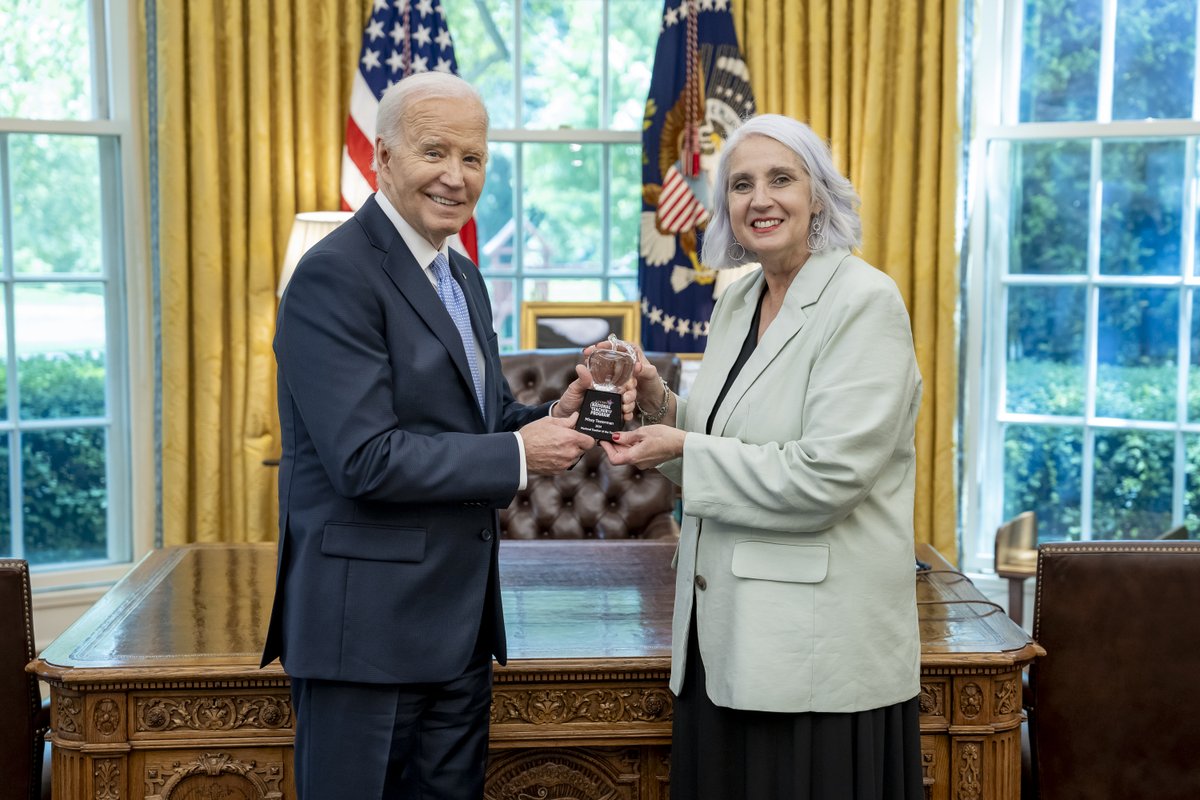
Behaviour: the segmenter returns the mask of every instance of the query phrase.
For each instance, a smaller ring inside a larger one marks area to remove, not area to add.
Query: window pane
[[[1006,408],[1009,412],[1061,415],[1080,415],[1084,413],[1085,390],[1084,337],[1086,302],[1085,287],[1029,287],[1015,286],[1008,289],[1008,338],[1006,350]]]
[[[1103,145],[1102,160],[1103,191],[1100,248],[1100,271],[1109,274],[1140,275],[1163,275],[1180,274],[1183,184],[1185,173],[1185,144],[1181,141],[1164,142],[1108,142]]]
[[[516,309],[516,297],[514,285],[514,280],[508,279],[488,278],[486,282],[491,300],[494,327],[500,340],[501,346],[506,342],[516,340],[517,336]]]
[[[1200,421],[1200,293],[1193,291],[1192,296],[1191,338],[1190,353],[1190,368],[1188,372],[1187,391],[1187,416],[1190,421]]]
[[[1196,4],[1193,0],[1166,2],[1162,0],[1120,0],[1117,5],[1113,104],[1113,119],[1172,118],[1191,118],[1195,49]]]
[[[1152,539],[1170,528],[1174,466],[1174,434],[1166,432],[1126,431],[1098,431],[1095,437],[1095,481],[1093,507],[1093,539]]]
[[[1184,437],[1186,463],[1185,474],[1184,521],[1189,530],[1189,538],[1198,538],[1200,530],[1200,436],[1191,435]]]
[[[600,82],[603,50],[601,41],[602,5],[592,0],[522,0],[522,126],[539,129],[580,128],[599,128]]]
[[[480,266],[482,270],[510,270],[516,268],[516,259],[513,217],[515,204],[514,193],[515,146],[511,144],[490,143],[485,185],[475,212],[479,244]]]
[[[1191,275],[1200,277],[1200,203],[1195,203],[1193,254],[1193,261],[1191,267]],[[1194,161],[1194,171],[1191,177],[1194,188],[1200,181],[1200,139],[1194,139],[1190,145],[1195,151],[1193,155]]]
[[[641,130],[659,32],[658,26],[646,24],[647,0],[609,0],[609,67],[611,120],[608,126],[616,130]]]
[[[611,259],[610,272],[614,274],[627,274],[636,275],[638,266],[638,240],[642,201],[641,184],[641,145],[613,145],[610,149],[611,167],[610,190],[611,221],[610,236]]]
[[[1084,274],[1087,269],[1091,147],[1089,142],[1065,141],[1061,142],[1031,142],[1013,146],[1013,173],[1015,182],[1012,195],[1013,246],[1009,267],[1011,273],[1060,274]]]
[[[0,434],[0,555],[7,554],[13,554],[11,504],[10,497],[10,434]]]
[[[589,302],[602,300],[602,283],[600,279],[575,279],[527,278],[523,282],[523,300],[544,300],[568,302]]]
[[[449,29],[453,37],[460,75],[482,93],[493,128],[513,128],[515,102],[513,57],[511,45],[514,39],[514,8],[512,0],[479,0],[475,2],[442,3]]]
[[[29,432],[22,434],[24,541],[27,560],[37,564],[107,557],[106,437],[103,428],[76,428],[69,429]]]
[[[0,28],[0,100],[0,117],[83,120],[93,118],[91,76],[92,53],[89,32],[89,0],[5,0]]]
[[[640,295],[636,279],[626,279],[622,280],[612,280],[609,284],[609,300],[616,301],[623,301],[636,300],[640,299]]]
[[[14,258],[14,269],[19,274],[81,273],[99,274],[102,268],[101,247],[100,141],[97,137],[11,134],[8,138],[12,188],[11,192]]]
[[[1037,513],[1039,541],[1079,540],[1081,533],[1082,434],[1079,429],[1065,427],[1012,425],[1006,427],[1004,434],[1004,518],[1009,519],[1025,511],[1031,510]]]
[[[1101,31],[1101,3],[1096,0],[1026,0],[1024,5],[1020,100],[1020,121],[1059,121],[1096,119]]]
[[[522,182],[526,228],[524,240],[523,263],[527,270],[550,269],[576,271],[597,271],[602,270],[600,186],[601,144],[529,144],[524,146],[523,175]]]
[[[1176,416],[1178,325],[1178,289],[1161,289],[1101,288],[1100,292],[1097,355],[1096,415],[1133,419],[1174,420]]]
[[[8,401],[8,391],[7,324],[7,311],[6,304],[0,302],[0,419],[7,420],[9,416]]]
[[[20,414],[24,419],[43,419],[85,416],[103,416],[105,412],[105,316],[103,286],[90,284],[19,284],[14,288]]]

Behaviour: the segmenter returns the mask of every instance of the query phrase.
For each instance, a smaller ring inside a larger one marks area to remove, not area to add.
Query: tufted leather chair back
[[[43,744],[48,725],[47,715],[41,704],[40,692],[36,677],[25,670],[26,665],[35,658],[28,565],[24,560],[0,559],[0,619],[5,620],[0,626],[0,778],[4,785],[0,796],[24,800],[42,798]]]
[[[1033,636],[1048,652],[1030,666],[1029,718],[1034,770],[1041,800],[1068,798],[1153,798],[1157,800],[1193,800],[1200,797],[1200,771],[1197,767],[1197,746],[1200,742],[1200,625],[1200,542],[1164,541],[1091,541],[1042,544],[1039,550]]]
[[[676,493],[674,484],[655,470],[643,471],[631,466],[612,466],[600,447],[591,449],[575,468],[555,476],[530,475],[528,488],[518,493],[509,507],[500,513],[502,537],[516,539],[658,539],[678,536],[678,527],[673,516]],[[542,349],[501,355],[502,371],[518,401],[533,405],[557,399],[575,377],[575,365],[581,362],[581,352],[575,349]],[[678,390],[681,369],[679,357],[668,353],[646,353],[672,389]]]

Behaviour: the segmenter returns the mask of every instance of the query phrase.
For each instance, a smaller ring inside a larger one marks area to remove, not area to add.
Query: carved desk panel
[[[295,797],[291,759],[293,720],[287,677],[277,663],[261,671],[256,667],[273,589],[275,545],[191,545],[153,552],[30,665],[51,686],[54,797],[58,800],[191,800],[218,796],[235,800],[290,800]],[[632,540],[602,542],[504,541],[500,549],[510,661],[495,671],[487,800],[567,796],[584,800],[665,800],[668,796],[671,697],[668,688],[674,543]],[[941,800],[999,800],[1019,797],[1019,670],[1038,650],[1005,616],[977,603],[923,604],[922,745],[929,797]],[[928,600],[977,600],[975,589],[951,574],[932,574],[918,581],[919,597]],[[920,551],[922,559],[944,565],[933,551]]]

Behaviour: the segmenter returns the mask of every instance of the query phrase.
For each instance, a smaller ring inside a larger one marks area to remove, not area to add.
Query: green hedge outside
[[[1113,429],[1096,431],[1092,537],[1098,539],[1153,539],[1172,526],[1172,500],[1175,470],[1175,434],[1168,432]],[[1037,512],[1041,541],[1078,540],[1082,533],[1080,497],[1082,493],[1083,428],[1060,425],[1007,424],[1004,442],[1004,518],[1029,510]],[[1013,412],[1080,416],[1084,408],[1083,366],[1028,359],[1008,364],[1006,408]],[[1117,367],[1102,365],[1097,378],[1097,402],[1105,407],[1105,415],[1133,419],[1175,419],[1175,366]],[[1190,435],[1185,438],[1186,474],[1183,520],[1193,536],[1200,525],[1200,481],[1193,477],[1200,469],[1200,436]],[[1189,414],[1196,419],[1200,382],[1196,376],[1189,376]]]
[[[107,526],[106,429],[99,427],[75,427],[22,432],[23,495],[21,502],[23,519],[24,557],[34,564],[55,563],[107,557]],[[105,363],[100,353],[39,355],[22,358],[18,372],[21,394],[21,420],[103,416],[104,410]],[[11,495],[9,468],[10,435],[0,440],[0,469],[5,477],[0,483],[0,552],[12,552]],[[7,416],[13,414],[7,398],[6,365],[0,365],[0,396]]]

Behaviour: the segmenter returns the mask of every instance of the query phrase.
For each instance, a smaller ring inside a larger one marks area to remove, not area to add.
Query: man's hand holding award
[[[613,333],[606,341],[599,344],[586,356],[586,367],[591,376],[593,386],[585,392],[575,429],[598,440],[612,441],[612,434],[624,425],[621,391],[632,377],[637,358],[636,349],[630,344],[619,339]]]

